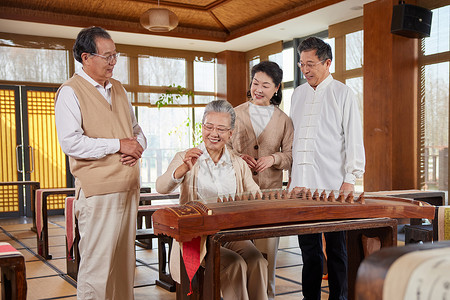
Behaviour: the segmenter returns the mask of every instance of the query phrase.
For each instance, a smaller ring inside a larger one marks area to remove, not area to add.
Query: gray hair
[[[228,101],[224,100],[216,100],[209,102],[205,108],[202,120],[203,124],[208,113],[212,112],[223,113],[227,113],[230,115],[231,123],[231,129],[234,129],[236,117],[236,115],[233,107]]]

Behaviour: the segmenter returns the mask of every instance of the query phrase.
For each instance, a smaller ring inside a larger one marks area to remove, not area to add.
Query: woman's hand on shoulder
[[[275,158],[271,155],[267,156],[266,156],[258,158],[256,165],[254,170],[257,172],[262,172],[273,165],[275,161]]]
[[[241,154],[240,157],[247,163],[250,168],[250,169],[254,169],[257,164],[257,161],[252,156],[245,154]]]

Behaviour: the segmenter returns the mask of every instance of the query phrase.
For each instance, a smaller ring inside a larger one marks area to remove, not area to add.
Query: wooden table
[[[424,202],[428,203],[435,206],[445,206],[445,192],[441,191],[433,191],[411,190],[395,190],[393,191],[386,191],[372,192],[366,193],[370,195],[389,196],[407,198]],[[399,220],[399,224],[408,224],[408,232],[412,232],[419,233],[422,227],[422,219],[418,219],[412,218],[413,219]],[[438,241],[438,225],[437,218],[436,216],[432,223],[432,234],[432,240]],[[408,243],[408,239],[404,242]]]
[[[340,221],[312,222],[244,229],[221,231],[209,237],[207,244],[207,254],[205,258],[206,268],[205,268],[203,288],[203,299],[220,299],[220,247],[223,242],[265,238],[328,232],[347,231],[348,270],[349,300],[355,299],[355,285],[357,270],[364,257],[362,242],[362,236],[371,238],[376,237],[380,239],[381,247],[389,247],[397,245],[397,220],[388,218],[376,218],[372,219],[355,219]],[[183,260],[181,260],[181,278],[182,284],[177,290],[177,299],[196,299],[197,295],[191,297],[186,295],[189,293],[189,281],[184,266]]]
[[[36,205],[37,197],[35,197],[34,205],[33,224],[36,232],[37,242],[38,254],[45,259],[52,259],[52,255],[49,254],[48,231],[48,217],[47,202],[47,198],[52,195],[61,195],[74,196],[75,192],[75,188],[57,188],[53,189],[43,189],[35,190],[41,192],[41,202],[40,209],[37,209],[38,205]],[[40,213],[42,216],[42,225],[41,234],[39,237],[38,230],[36,227],[36,221]]]
[[[141,193],[140,196],[140,201],[139,205],[151,205],[153,200],[168,200],[179,199],[179,193],[160,194],[158,193]]]
[[[16,181],[12,182],[0,182],[0,186],[4,186],[11,185],[20,186],[25,185],[30,186],[30,197],[31,209],[32,213],[34,211],[35,191],[40,188],[40,182],[34,181]],[[23,208],[19,207],[19,213],[23,213]]]

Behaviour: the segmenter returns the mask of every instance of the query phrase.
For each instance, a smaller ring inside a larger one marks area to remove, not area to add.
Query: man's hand
[[[349,183],[343,182],[343,183],[340,188],[339,191],[340,192],[350,192],[350,191],[354,192],[354,185]]]
[[[266,169],[271,167],[274,163],[275,162],[275,158],[274,157],[270,155],[271,156],[266,156],[258,158],[254,171],[258,172],[262,172]]]
[[[306,187],[300,187],[296,186],[298,187],[294,187],[290,193],[292,193],[290,194],[296,197],[299,197],[301,193],[306,191]]]
[[[250,168],[250,169],[254,169],[256,167],[257,163],[257,161],[252,156],[245,154],[240,155],[240,157],[247,163]]]
[[[135,165],[138,161],[139,160],[129,155],[123,154],[121,154],[121,158],[122,157],[120,161],[121,161],[123,165],[129,165],[131,167]]]
[[[135,137],[130,138],[120,139],[120,148],[119,152],[126,155],[130,156],[136,159],[136,160],[140,158],[143,152],[143,149],[141,145],[137,142],[137,138]]]

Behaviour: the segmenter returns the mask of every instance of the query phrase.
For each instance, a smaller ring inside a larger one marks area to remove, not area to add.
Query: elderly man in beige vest
[[[61,149],[69,156],[70,169],[75,179],[76,197],[74,211],[77,218],[80,235],[79,247],[81,259],[78,276],[77,299],[134,299],[133,291],[135,264],[135,254],[134,243],[136,231],[136,220],[139,197],[139,166],[138,161],[146,147],[146,140],[136,120],[132,107],[120,82],[111,78],[118,55],[115,45],[110,36],[104,29],[97,27],[82,29],[73,46],[74,58],[82,64],[83,68],[61,86],[57,93],[55,107],[55,120]]]

